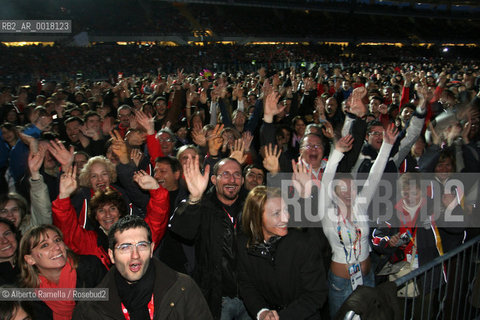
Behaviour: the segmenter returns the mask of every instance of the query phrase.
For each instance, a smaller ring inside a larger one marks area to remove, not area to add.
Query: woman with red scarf
[[[86,288],[94,288],[102,279],[107,270],[96,256],[77,256],[65,245],[61,231],[53,225],[42,225],[30,229],[23,237],[20,244],[19,264],[21,271],[21,285],[26,288],[53,289],[55,293],[66,296],[65,300],[43,300],[38,293],[39,299],[32,304],[34,319],[43,319],[64,320],[71,319],[75,303],[72,296],[73,292],[67,289]]]

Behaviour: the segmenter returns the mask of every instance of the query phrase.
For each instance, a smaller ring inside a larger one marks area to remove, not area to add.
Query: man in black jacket
[[[199,169],[198,156],[193,160],[189,159],[183,168],[185,177],[190,194],[189,198],[181,203],[171,219],[170,227],[173,232],[186,239],[195,240],[196,258],[196,265],[193,276],[203,291],[215,319],[250,319],[242,302],[238,297],[237,274],[236,262],[237,258],[236,247],[236,237],[238,221],[240,217],[245,196],[240,192],[243,182],[241,165],[234,159],[230,158],[223,159],[216,163],[213,169],[213,174],[210,179],[214,186],[206,192],[209,179],[210,166],[206,167],[203,176]]]
[[[115,264],[97,288],[109,288],[108,301],[94,301],[79,303],[74,312],[73,319],[157,319],[202,319],[210,320],[212,317],[204,298],[195,282],[189,277],[174,271],[155,258],[152,259],[154,245],[150,228],[142,218],[134,215],[124,216],[111,227],[109,234],[109,248],[108,252],[111,260]]]

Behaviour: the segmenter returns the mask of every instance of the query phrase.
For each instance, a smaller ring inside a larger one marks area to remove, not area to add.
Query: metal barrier
[[[435,259],[395,281],[398,289],[406,285],[418,287],[420,294],[413,298],[399,298],[403,306],[403,319],[478,319],[480,312],[480,236],[477,236],[455,249]]]
[[[402,318],[406,320],[429,319],[465,320],[476,319],[480,320],[480,235],[438,258],[403,276],[394,281],[397,290],[406,289],[399,292],[407,293],[403,298],[393,298],[392,302],[400,306],[400,314],[392,314],[392,319]],[[343,320],[360,319],[354,311],[349,311],[343,315]],[[398,296],[398,292],[392,294]]]

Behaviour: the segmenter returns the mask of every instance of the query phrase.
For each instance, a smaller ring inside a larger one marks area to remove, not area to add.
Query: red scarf
[[[39,275],[40,284],[39,288],[43,289],[47,289],[68,288],[72,289],[76,288],[76,284],[77,278],[76,270],[72,268],[72,262],[69,258],[67,262],[61,271],[60,278],[58,284],[49,281],[48,279],[41,275]],[[52,311],[54,320],[69,320],[72,318],[73,312],[75,306],[75,302],[72,297],[71,299],[64,301],[58,301],[46,300],[44,301],[47,305]]]

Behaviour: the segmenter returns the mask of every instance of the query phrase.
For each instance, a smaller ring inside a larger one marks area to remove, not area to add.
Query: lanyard
[[[356,237],[352,245],[352,236],[350,231],[346,224],[346,220],[342,215],[344,225],[345,225],[347,232],[350,244],[351,247],[353,247],[354,257],[358,263],[358,259],[361,254],[361,233],[362,233],[360,228],[354,224],[355,228]],[[337,226],[337,230],[340,242],[340,243],[343,247],[345,253],[346,263],[348,264],[351,258],[352,250],[351,248],[348,254],[342,235],[341,230],[340,217],[338,220]],[[358,256],[357,253],[357,244],[358,242],[359,249]]]
[[[222,206],[222,208],[229,218],[232,223],[234,227],[235,230],[236,228],[236,224],[237,224],[234,218],[235,217],[232,217],[226,209]]]
[[[153,319],[154,311],[154,304],[153,293],[150,301],[148,304],[148,308],[150,319],[154,320]],[[130,316],[128,313],[128,311],[123,304],[124,303],[121,303],[122,311],[126,320],[130,320]]]

